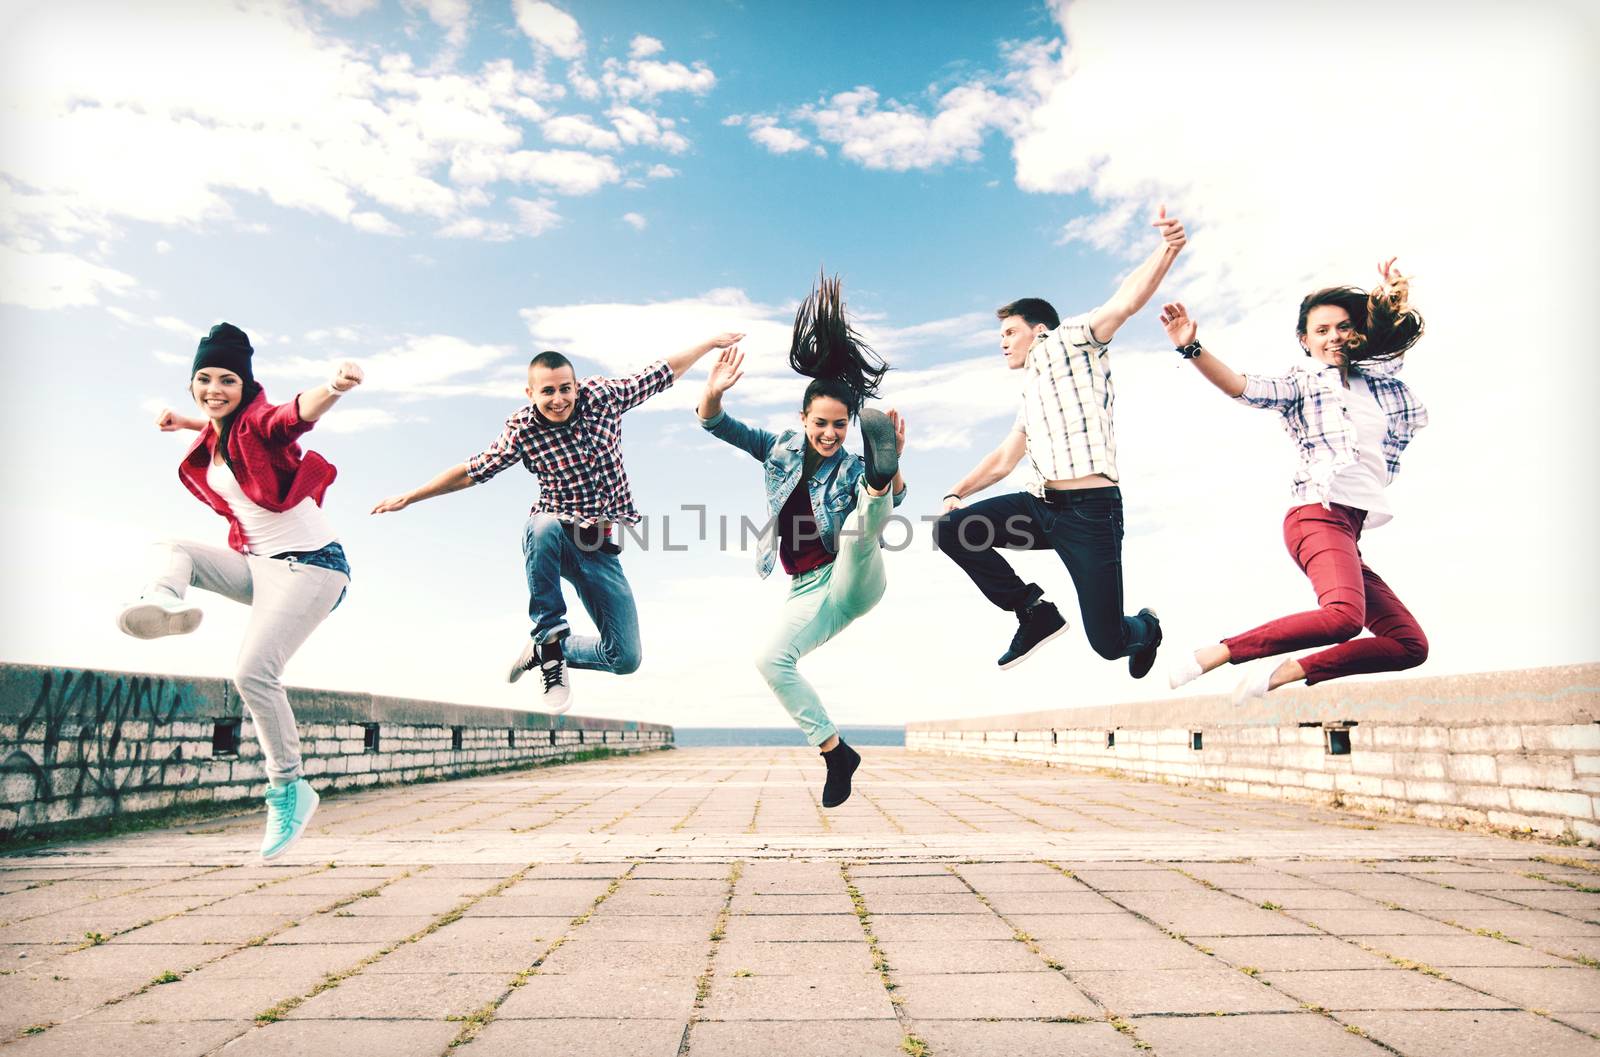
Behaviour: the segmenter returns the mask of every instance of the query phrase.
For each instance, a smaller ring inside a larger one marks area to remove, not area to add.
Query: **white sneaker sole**
[[[176,610],[171,610],[153,603],[136,603],[123,610],[118,619],[118,628],[130,636],[146,640],[174,635],[189,634],[196,630],[202,622],[203,612],[199,607],[190,605]]]
[[[1070,630],[1070,624],[1064,624],[1061,628],[1047,636],[1025,653],[1009,662],[998,666],[1001,671],[1011,670],[1022,663],[1037,652],[1042,647]]]
[[[567,712],[571,706],[571,698],[570,689],[553,692],[544,696],[539,710],[551,715],[561,715]]]
[[[293,830],[288,840],[275,851],[270,853],[262,852],[261,857],[263,861],[271,861],[281,857],[295,845],[308,827],[311,820],[320,804],[320,797],[313,790],[309,790],[312,799],[311,808]]]

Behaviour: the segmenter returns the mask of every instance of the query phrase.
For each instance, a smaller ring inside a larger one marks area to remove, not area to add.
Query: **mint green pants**
[[[777,630],[757,658],[757,669],[813,746],[819,745],[838,733],[815,690],[797,670],[797,661],[823,644],[880,602],[886,587],[885,566],[878,539],[894,507],[891,495],[871,496],[862,484],[858,490],[856,507],[847,517],[840,533],[837,556],[831,564],[793,578]]]

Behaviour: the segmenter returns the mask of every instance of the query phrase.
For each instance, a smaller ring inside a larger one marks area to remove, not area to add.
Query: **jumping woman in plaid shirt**
[[[539,480],[539,494],[524,528],[523,545],[532,629],[508,672],[511,683],[535,668],[540,669],[543,709],[557,715],[571,707],[568,667],[628,675],[639,667],[641,655],[637,610],[613,537],[614,524],[639,522],[622,459],[621,415],[668,388],[708,351],[733,345],[744,335],[725,333],[623,378],[590,377],[578,382],[571,362],[559,352],[545,351],[531,359],[526,393],[531,403],[512,414],[491,446],[410,492],[380,501],[372,514],[401,510],[415,502],[468,488],[520,463]],[[570,636],[560,580],[571,581],[600,635]]]
[[[862,408],[863,399],[876,395],[887,366],[861,340],[846,319],[839,280],[823,278],[798,308],[791,339],[790,362],[797,372],[811,376],[800,407],[801,428],[776,434],[740,421],[722,410],[722,397],[741,378],[742,357],[735,348],[723,352],[713,367],[697,410],[703,429],[762,462],[770,527],[757,552],[757,572],[765,579],[779,562],[792,579],[779,626],[758,657],[755,666],[812,745],[820,750],[826,769],[821,805],[830,809],[847,801],[861,756],[841,738],[813,686],[797,671],[797,662],[876,606],[885,592],[886,576],[879,535],[906,493],[898,461],[905,440],[904,423],[896,413]],[[864,457],[843,450],[852,417],[862,426]]]
[[[341,363],[328,384],[301,393],[288,403],[272,406],[252,374],[252,348],[243,330],[222,322],[198,343],[189,388],[204,417],[194,418],[163,409],[156,422],[161,431],[195,430],[201,433],[180,464],[179,476],[186,488],[229,522],[228,549],[185,541],[158,544],[156,576],[138,601],[123,608],[117,623],[126,634],[147,639],[195,631],[203,612],[184,597],[192,585],[251,606],[252,610],[234,681],[253,721],[268,776],[266,832],[260,850],[264,859],[279,857],[304,831],[320,799],[303,777],[297,726],[280,677],[288,660],[344,597],[351,573],[340,542],[319,506],[336,470],[316,452],[302,452],[297,442],[344,393],[362,382],[362,370],[352,362]]]
[[[1428,642],[1416,620],[1385,583],[1363,560],[1358,545],[1363,528],[1379,526],[1392,518],[1383,490],[1398,471],[1400,454],[1427,418],[1425,409],[1397,376],[1406,352],[1423,333],[1423,319],[1408,303],[1408,282],[1393,266],[1393,258],[1379,266],[1383,284],[1369,294],[1357,287],[1326,288],[1310,294],[1301,302],[1297,331],[1308,360],[1283,377],[1242,376],[1198,343],[1196,324],[1180,303],[1164,305],[1161,320],[1170,338],[1208,381],[1242,404],[1277,411],[1298,447],[1301,462],[1291,487],[1295,502],[1284,519],[1284,538],[1291,556],[1310,580],[1318,598],[1318,609],[1283,617],[1185,656],[1168,673],[1174,689],[1225,663],[1240,663],[1317,646],[1332,647],[1248,672],[1233,691],[1236,705],[1302,679],[1309,685],[1352,674],[1397,671],[1419,666],[1427,658]],[[1374,634],[1357,638],[1364,626]]]

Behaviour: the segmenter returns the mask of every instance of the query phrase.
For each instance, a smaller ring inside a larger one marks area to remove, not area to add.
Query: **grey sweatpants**
[[[182,598],[191,585],[251,606],[251,615],[237,661],[234,680],[240,694],[250,712],[265,761],[267,777],[275,784],[284,784],[300,777],[302,766],[297,726],[280,677],[289,659],[333,609],[350,580],[343,573],[286,560],[244,555],[230,549],[183,541],[169,541],[156,545],[156,575],[147,594],[157,589]]]

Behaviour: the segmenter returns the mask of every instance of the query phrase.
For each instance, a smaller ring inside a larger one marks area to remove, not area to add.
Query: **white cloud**
[[[636,212],[629,212],[622,215],[621,220],[638,231],[642,231],[647,227],[648,223],[647,218],[641,214]]]
[[[836,94],[824,103],[800,108],[795,114],[813,125],[820,140],[838,145],[842,154],[870,169],[906,170],[930,168],[956,161],[977,161],[984,138],[991,129],[1014,127],[1024,112],[1019,102],[977,83],[952,88],[939,97],[931,115],[892,99],[880,105],[878,92],[865,86]]]
[[[564,115],[545,122],[541,129],[546,140],[562,145],[580,147],[591,150],[618,150],[622,145],[621,138],[615,131],[601,128],[586,116]]]
[[[509,201],[517,217],[516,229],[520,233],[528,236],[535,237],[560,224],[560,218],[554,208],[554,201],[550,199],[541,199],[533,201],[513,197]]]
[[[607,113],[623,142],[629,145],[644,145],[658,147],[672,153],[682,153],[688,149],[689,141],[675,130],[675,121],[629,105],[619,104],[610,108]]]
[[[813,146],[810,140],[792,130],[778,126],[774,123],[752,125],[749,135],[752,140],[765,148],[771,153],[780,155],[805,150]]]
[[[471,24],[471,0],[406,0],[407,8],[422,7],[432,22],[445,32],[447,45],[452,55],[465,44]]]
[[[629,54],[631,58],[638,59],[646,58],[659,53],[664,50],[664,44],[659,39],[644,35],[636,35],[630,43]]]
[[[121,296],[131,292],[138,285],[133,277],[121,271],[95,264],[73,254],[20,250],[12,246],[0,245],[0,302],[30,308],[47,310],[100,304],[102,294]]]
[[[585,49],[582,31],[576,19],[566,12],[542,0],[514,0],[514,10],[518,26],[533,43],[561,59],[572,60],[580,57]]]
[[[166,240],[157,240],[154,245],[154,248],[157,253],[163,255],[170,253],[173,247],[171,243]]]
[[[560,193],[570,195],[588,194],[620,179],[621,171],[611,159],[578,151],[565,150],[543,151],[523,151],[505,153],[459,153],[454,160],[451,171],[452,178],[463,184],[483,184],[504,180],[548,186]]]
[[[713,71],[702,62],[697,61],[691,67],[677,61],[665,62],[649,59],[631,59],[625,63],[609,57],[603,65],[601,83],[612,96],[620,100],[654,100],[657,96],[671,92],[687,92],[694,95],[705,95],[716,85],[716,77]]]
[[[647,171],[646,176],[650,179],[669,179],[678,175],[678,171],[667,165],[658,163],[651,166]]]
[[[287,356],[274,360],[274,374],[288,378],[323,378],[343,358],[356,359],[364,368],[366,380],[359,390],[364,393],[394,393],[413,397],[458,395],[478,391],[485,372],[512,357],[516,351],[512,346],[476,344],[451,335],[431,334],[405,337],[375,353],[363,354],[343,350],[336,356]]]
[[[392,411],[380,408],[343,406],[337,405],[317,422],[318,432],[342,434],[362,432],[394,425],[401,420]]]
[[[388,218],[379,213],[371,211],[360,211],[351,214],[349,220],[352,226],[364,232],[371,234],[394,235],[404,234],[402,229]]]
[[[350,18],[376,9],[382,0],[314,0],[318,5],[336,16]]]

